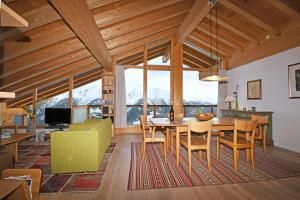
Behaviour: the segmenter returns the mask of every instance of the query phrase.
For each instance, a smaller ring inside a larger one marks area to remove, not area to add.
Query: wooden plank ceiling
[[[69,76],[74,76],[74,86],[77,87],[100,78],[104,70],[111,70],[113,60],[120,64],[129,65],[137,65],[143,62],[143,52],[144,46],[148,46],[148,60],[161,56],[167,58],[170,53],[170,40],[175,37],[178,43],[183,43],[183,51],[184,64],[201,71],[206,71],[215,63],[206,52],[211,52],[221,58],[228,69],[298,46],[300,42],[300,0],[218,0],[216,4],[210,6],[207,0],[90,0],[83,1],[66,0],[11,0],[3,2],[29,22],[28,28],[0,27],[0,63],[1,67],[0,78],[0,91],[15,91],[17,98],[8,102],[8,106],[18,106],[30,103],[32,99],[32,90],[38,88],[38,98],[44,97],[48,98],[68,90],[68,80]],[[218,9],[218,17],[208,15],[212,6],[212,14]],[[209,28],[218,25],[218,32]]]

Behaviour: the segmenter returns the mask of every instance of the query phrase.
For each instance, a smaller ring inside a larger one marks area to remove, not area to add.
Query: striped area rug
[[[263,149],[256,147],[255,151],[256,171],[252,170],[251,161],[247,162],[246,160],[245,151],[241,151],[239,160],[238,161],[238,172],[234,172],[232,157],[232,151],[230,148],[224,147],[224,153],[220,152],[219,161],[216,160],[216,145],[214,141],[211,148],[212,152],[211,155],[212,173],[209,173],[207,168],[206,153],[202,152],[202,158],[200,161],[198,152],[193,152],[192,163],[192,173],[188,173],[187,152],[182,146],[181,149],[180,166],[176,167],[176,159],[175,155],[169,151],[167,161],[164,160],[163,152],[161,152],[159,144],[147,144],[146,154],[144,162],[141,161],[141,153],[142,143],[136,142],[131,144],[131,160],[128,184],[128,190],[138,190],[162,188],[183,187],[226,184],[250,182],[275,179],[296,176],[300,176],[300,165],[291,162],[281,158],[269,152],[266,159],[262,150]]]

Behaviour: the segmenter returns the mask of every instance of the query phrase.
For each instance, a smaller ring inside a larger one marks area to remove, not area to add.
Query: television
[[[69,108],[45,108],[45,124],[53,125],[70,124],[71,122],[71,109]]]

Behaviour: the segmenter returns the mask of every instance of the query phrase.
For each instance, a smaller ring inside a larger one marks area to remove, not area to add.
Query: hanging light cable
[[[211,63],[211,76],[208,76],[201,79],[201,80],[206,81],[213,81],[226,82],[228,81],[228,77],[219,75],[219,66],[220,62],[219,53],[219,48],[218,29],[218,8],[219,7],[215,6],[215,16],[216,20],[215,24],[216,46],[216,56],[217,60],[216,65],[216,71],[214,74],[213,67],[213,63]],[[214,2],[210,0],[209,0],[210,8],[209,16],[210,24],[211,42],[210,40],[211,50],[211,61],[213,57],[213,44],[212,39],[213,35],[212,24],[212,5]],[[223,61],[222,63],[222,69],[223,67]]]

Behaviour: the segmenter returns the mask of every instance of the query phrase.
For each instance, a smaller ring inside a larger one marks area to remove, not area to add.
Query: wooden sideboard
[[[259,115],[263,116],[268,115],[269,117],[269,125],[267,129],[267,143],[268,145],[272,145],[274,144],[272,134],[272,116],[273,112],[265,111],[257,111],[255,112],[251,111],[247,111],[237,110],[239,111],[233,110],[221,110],[222,116],[225,117],[232,117],[236,118],[249,119],[251,118],[251,114]]]

